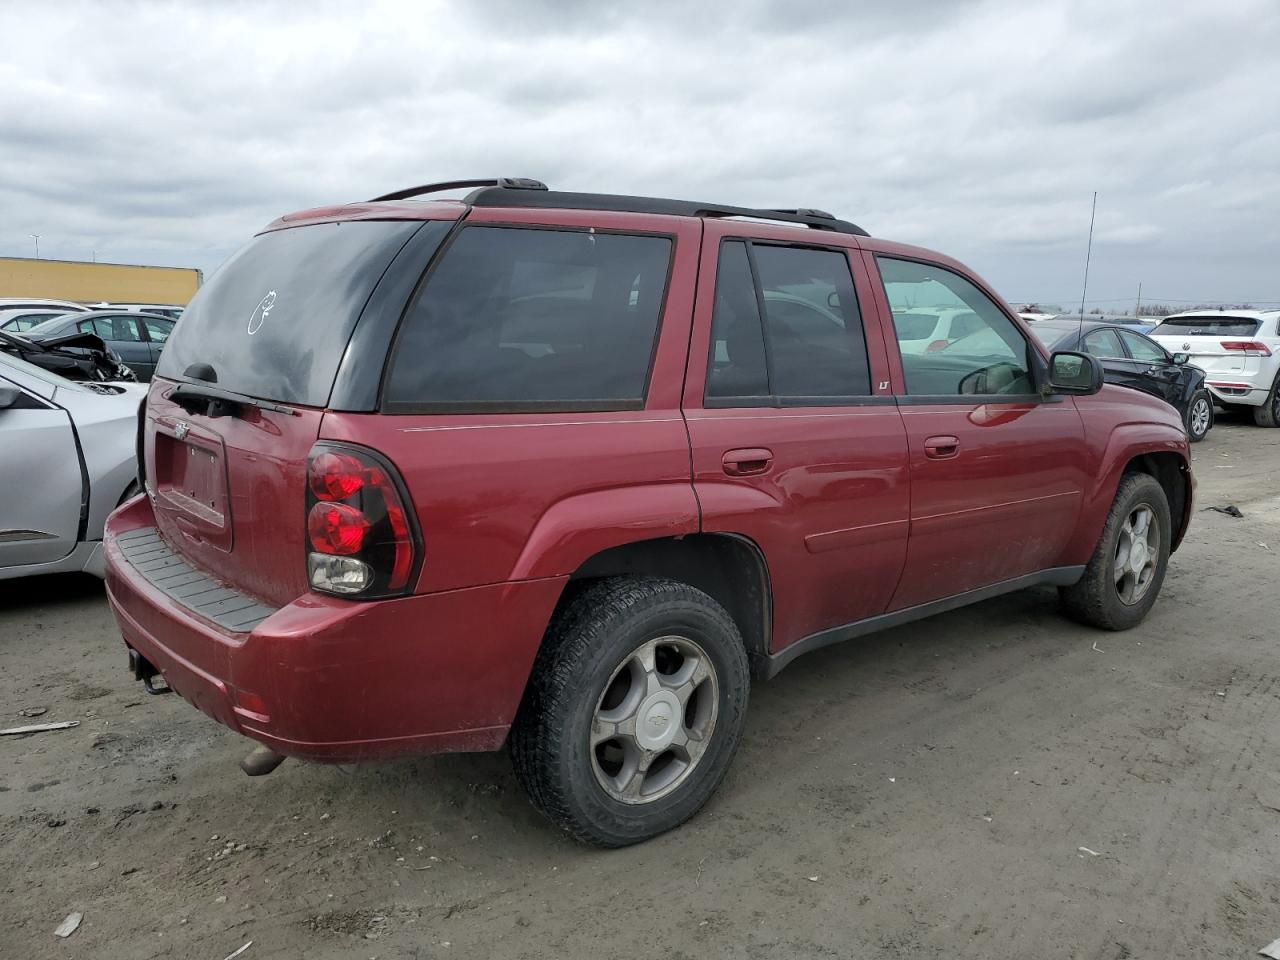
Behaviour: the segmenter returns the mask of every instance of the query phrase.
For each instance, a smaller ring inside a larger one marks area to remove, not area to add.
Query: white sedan
[[[131,383],[74,382],[8,354],[0,353],[0,532],[0,579],[47,573],[83,571],[103,576],[102,535],[107,514],[138,491],[136,463],[137,417],[147,386]]]

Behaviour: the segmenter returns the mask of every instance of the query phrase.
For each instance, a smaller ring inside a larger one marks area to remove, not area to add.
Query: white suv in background
[[[1148,335],[1172,353],[1189,353],[1191,363],[1205,370],[1207,386],[1217,402],[1226,407],[1252,408],[1255,424],[1271,427],[1280,425],[1280,353],[1280,311],[1224,310],[1188,311],[1166,317]]]

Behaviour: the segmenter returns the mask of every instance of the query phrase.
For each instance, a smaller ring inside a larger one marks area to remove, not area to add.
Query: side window
[[[142,337],[137,325],[136,318],[125,316],[111,316],[109,320],[110,334],[105,338],[113,341],[132,342],[140,342]]]
[[[1098,357],[1126,359],[1126,354],[1115,331],[1108,329],[1100,329],[1092,332],[1085,336],[1084,341],[1085,351]]]
[[[104,318],[93,318],[93,319],[81,321],[77,325],[80,332],[95,334],[105,340],[112,339],[110,322]]]
[[[168,337],[173,327],[173,323],[149,318],[144,318],[142,321],[146,328],[150,340],[155,343],[163,343]]]
[[[710,398],[766,398],[771,395],[765,358],[764,338],[754,283],[745,242],[723,242],[719,253],[712,330],[712,346],[705,394]]]
[[[753,244],[752,248],[764,303],[767,352],[773,393],[782,398],[832,398],[866,396],[872,394],[864,334],[846,254],[840,251]]]
[[[405,318],[394,352],[384,397],[389,409],[480,411],[532,409],[620,410],[643,407],[673,243],[667,237],[594,233],[566,230],[465,226],[444,253]]]
[[[1028,344],[1019,329],[990,298],[964,277],[940,266],[882,256],[876,258],[891,308],[909,396],[991,395],[1026,395],[1035,393]],[[959,336],[944,335],[944,316],[964,317]],[[938,318],[930,330],[924,318],[931,316]]]
[[[1118,334],[1127,347],[1132,357],[1138,361],[1163,364],[1168,362],[1168,357],[1162,348],[1144,337],[1129,331],[1122,331]]]
[[[870,374],[862,323],[846,254],[836,251],[726,240],[720,249],[706,397],[728,402],[731,398],[775,405],[822,403],[871,395]]]

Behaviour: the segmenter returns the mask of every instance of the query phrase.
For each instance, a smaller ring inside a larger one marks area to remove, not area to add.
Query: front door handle
[[[759,475],[767,472],[772,464],[773,454],[771,450],[764,448],[742,448],[726,451],[723,456],[722,463],[724,472],[730,476],[744,476]]]
[[[948,459],[957,456],[959,449],[959,439],[954,436],[934,436],[925,440],[924,447],[926,456],[933,459]]]

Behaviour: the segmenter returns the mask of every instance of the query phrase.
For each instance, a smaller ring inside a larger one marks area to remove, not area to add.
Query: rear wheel
[[[516,772],[535,806],[576,839],[615,848],[648,839],[679,825],[703,805],[723,779],[742,734],[749,687],[749,667],[744,645],[733,621],[719,604],[692,586],[664,579],[627,577],[604,580],[580,592],[557,617],[539,653],[526,697],[512,730],[511,749]]]
[[[1280,375],[1278,375],[1264,403],[1260,406],[1252,408],[1254,421],[1256,425],[1264,427],[1275,427],[1280,425]]]
[[[1098,544],[1081,580],[1072,586],[1060,588],[1060,596],[1065,610],[1074,620],[1103,629],[1118,630],[1129,629],[1143,620],[1156,600],[1166,572],[1172,539],[1170,511],[1164,489],[1154,477],[1141,473],[1130,473],[1123,477],[1102,531]]]
[[[1208,391],[1200,390],[1194,394],[1189,405],[1186,420],[1187,431],[1190,442],[1199,442],[1204,438],[1212,427],[1214,420],[1212,399]]]

